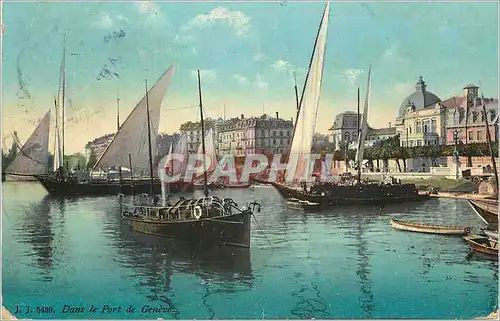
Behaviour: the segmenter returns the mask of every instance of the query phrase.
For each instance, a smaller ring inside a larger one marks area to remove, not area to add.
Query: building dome
[[[426,91],[426,85],[421,75],[416,85],[416,91],[404,99],[399,109],[398,118],[404,118],[407,109],[411,107],[415,110],[419,110],[434,105],[442,100],[434,94],[430,92]]]

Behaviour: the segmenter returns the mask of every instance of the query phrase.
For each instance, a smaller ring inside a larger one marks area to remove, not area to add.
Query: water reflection
[[[114,247],[118,253],[115,260],[120,266],[133,269],[136,274],[132,277],[137,280],[136,287],[143,290],[147,289],[145,298],[151,302],[158,302],[168,306],[171,318],[179,318],[179,311],[175,303],[175,290],[172,285],[172,279],[178,275],[185,274],[200,277],[200,286],[205,292],[201,299],[212,319],[216,315],[208,302],[209,296],[218,293],[230,293],[249,290],[253,285],[253,276],[249,249],[220,246],[208,248],[202,246],[185,243],[157,236],[138,233],[133,231],[127,226],[121,224],[119,215],[115,210],[114,215],[110,214],[107,221],[103,226],[104,234],[114,242]]]

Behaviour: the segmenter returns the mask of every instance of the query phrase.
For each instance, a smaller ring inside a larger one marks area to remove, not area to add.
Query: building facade
[[[456,131],[458,135],[458,143],[464,144],[473,143],[483,143],[487,142],[487,130],[486,121],[487,121],[492,141],[498,141],[498,99],[490,98],[482,98],[478,96],[479,87],[473,85],[469,85],[464,88],[464,95],[451,97],[443,102],[447,109],[447,124],[446,133],[448,145],[454,144],[454,132]],[[486,118],[483,109],[483,102],[486,110]]]
[[[362,119],[362,114],[359,115],[355,112],[347,111],[342,113],[335,116],[334,125],[328,130],[331,131],[330,138],[330,142],[333,143],[335,149],[340,150],[347,142],[348,144],[352,143],[357,142],[358,138],[358,125]]]
[[[425,82],[421,76],[417,82],[415,92],[406,97],[400,106],[399,112],[395,122],[396,130],[396,134],[400,134],[400,140],[401,146],[406,147],[446,144],[447,140],[446,133],[446,107],[441,103],[441,99],[431,92],[427,91]]]
[[[275,118],[265,114],[259,117],[245,118],[243,114],[238,118],[234,118],[227,121],[220,125],[218,129],[219,155],[221,157],[227,154],[231,154],[236,156],[240,156],[259,153],[262,154],[285,153],[289,150],[293,133],[293,125],[292,120],[285,120],[280,118],[277,112]]]
[[[93,141],[88,142],[85,146],[87,160],[88,160],[92,152],[96,157],[96,159],[99,159],[104,152],[107,147],[112,140],[115,134],[116,133],[111,133],[113,134],[106,134],[93,140]]]
[[[168,154],[170,147],[171,144],[175,144],[178,139],[181,135],[179,133],[169,134],[164,133],[160,133],[158,136],[157,143],[156,155],[160,157],[162,157]]]
[[[193,122],[189,121],[181,125],[180,132],[186,134],[188,142],[188,153],[196,153],[202,140],[201,122]],[[214,138],[214,142],[216,151],[218,150],[218,146],[217,135],[219,127],[224,123],[223,118],[215,119],[208,118],[204,120],[204,128],[206,134],[211,129],[213,130]]]

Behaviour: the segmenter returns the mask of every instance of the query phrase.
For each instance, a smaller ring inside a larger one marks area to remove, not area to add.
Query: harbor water
[[[5,182],[3,186],[2,237],[2,285],[3,305],[18,318],[45,319],[83,319],[87,318],[130,319],[243,319],[282,318],[287,319],[318,318],[425,318],[468,319],[489,314],[498,307],[498,262],[471,254],[465,241],[456,237],[404,232],[392,229],[388,221],[394,216],[416,222],[483,227],[481,220],[474,214],[465,200],[440,199],[382,207],[358,207],[330,209],[319,213],[306,213],[288,208],[275,190],[269,187],[215,191],[216,195],[233,198],[239,204],[255,200],[261,202],[262,210],[252,222],[251,250],[221,249],[215,252],[195,250],[185,245],[132,232],[120,223],[117,197],[88,197],[59,199],[47,196],[40,184],[28,182]]]

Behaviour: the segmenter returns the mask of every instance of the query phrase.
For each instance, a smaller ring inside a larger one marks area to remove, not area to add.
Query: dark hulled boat
[[[59,196],[110,195],[122,194],[127,195],[141,194],[150,192],[150,179],[124,180],[121,182],[102,180],[84,181],[78,181],[76,177],[69,175],[65,178],[56,177],[55,175],[34,175],[47,191],[50,195]],[[192,191],[192,183],[176,182],[169,184],[169,188],[172,193],[179,193]],[[156,195],[161,193],[161,180],[155,179],[153,186],[153,191]]]
[[[414,184],[404,184],[396,185],[388,184],[384,185],[376,184],[362,184],[351,186],[321,185],[315,185],[308,191],[277,183],[271,183],[284,199],[294,199],[324,206],[353,205],[362,205],[394,203],[425,200],[430,198],[430,196],[420,194]]]
[[[138,204],[129,204],[124,202],[124,197],[120,195],[119,199],[121,216],[123,221],[130,226],[132,230],[141,233],[162,236],[192,243],[202,243],[209,246],[218,244],[249,248],[250,244],[251,216],[256,206],[260,212],[260,204],[253,202],[244,208],[240,208],[231,198],[221,199],[215,196],[208,197],[207,176],[205,164],[203,164],[204,174],[204,198],[188,199],[181,198],[175,202],[167,204],[166,197],[163,198],[163,205],[158,205],[159,199],[153,196],[152,184],[149,194],[134,200],[138,201]],[[205,155],[205,139],[200,74],[198,70],[198,78],[202,139],[202,151]],[[148,135],[151,185],[153,178],[153,169],[151,151],[151,135]],[[148,95],[146,89],[146,104],[149,133],[149,118]]]
[[[250,247],[250,229],[251,225],[250,218],[253,212],[253,207],[261,206],[252,202],[248,208],[242,209],[231,199],[220,199],[214,196],[196,199],[188,199],[180,198],[177,202],[163,206],[155,206],[146,202],[141,205],[123,203],[123,196],[120,200],[122,218],[134,231],[142,233],[166,237],[188,242],[212,245],[218,244],[242,247]]]

